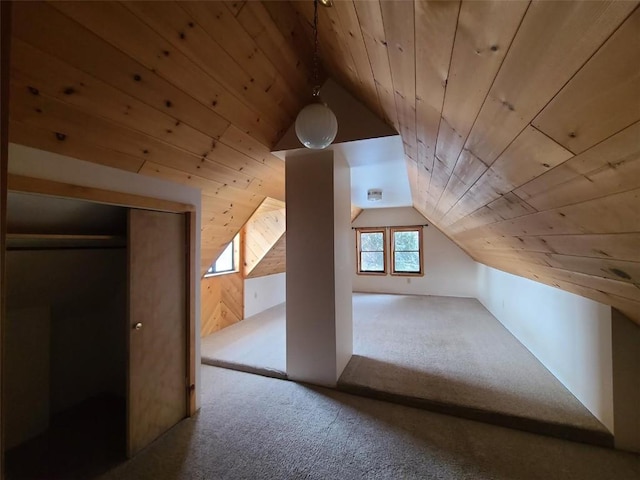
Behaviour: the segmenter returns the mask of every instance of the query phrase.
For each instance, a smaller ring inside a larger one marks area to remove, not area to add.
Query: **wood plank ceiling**
[[[640,323],[640,14],[637,1],[414,1],[334,1],[334,8],[320,10],[320,48],[325,71],[402,134],[415,207],[479,262],[615,306]],[[284,201],[283,163],[268,153],[309,95],[312,2],[90,2],[14,3],[10,139],[15,142],[194,186],[203,189],[203,269],[267,196]]]

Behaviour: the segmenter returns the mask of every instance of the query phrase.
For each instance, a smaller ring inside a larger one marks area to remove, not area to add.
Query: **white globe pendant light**
[[[338,126],[336,117],[330,108],[323,103],[318,102],[309,104],[301,110],[297,116],[295,123],[295,131],[298,138],[303,145],[310,149],[323,149],[329,146],[336,137]]]
[[[303,108],[297,116],[295,123],[295,131],[298,138],[303,145],[310,149],[323,149],[329,146],[334,140],[337,134],[338,126],[337,120],[335,115],[327,105],[321,101],[319,94],[318,77],[318,0],[314,0],[314,77],[315,85],[313,93],[313,102]],[[331,2],[326,0],[321,2],[326,6],[331,6]]]

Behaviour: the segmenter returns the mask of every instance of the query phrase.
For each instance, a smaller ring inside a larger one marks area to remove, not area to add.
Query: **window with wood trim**
[[[364,275],[386,275],[386,229],[382,228],[356,228],[357,258],[357,273]]]
[[[239,233],[226,247],[216,260],[214,261],[205,274],[206,277],[228,273],[234,273],[238,271],[239,267]]]
[[[394,227],[390,228],[391,242],[391,275],[402,275],[419,276],[423,275],[422,233],[423,229],[420,225],[413,227]]]

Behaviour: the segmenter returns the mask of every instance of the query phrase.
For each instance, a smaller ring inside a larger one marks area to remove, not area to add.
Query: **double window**
[[[357,273],[363,275],[386,275],[388,266],[390,275],[419,276],[423,275],[422,240],[422,226],[417,226],[407,227],[361,228],[356,229],[357,247]],[[390,255],[386,255],[389,250]]]

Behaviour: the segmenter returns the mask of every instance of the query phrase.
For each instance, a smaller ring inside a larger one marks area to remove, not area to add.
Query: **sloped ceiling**
[[[415,208],[480,262],[616,306],[640,323],[640,12],[635,1],[512,2],[334,1],[334,8],[320,10],[320,42],[323,64],[330,75],[402,135]],[[10,115],[11,141],[195,186],[203,189],[203,269],[207,266],[267,196],[284,201],[284,166],[270,151],[308,97],[312,2],[14,3]]]

